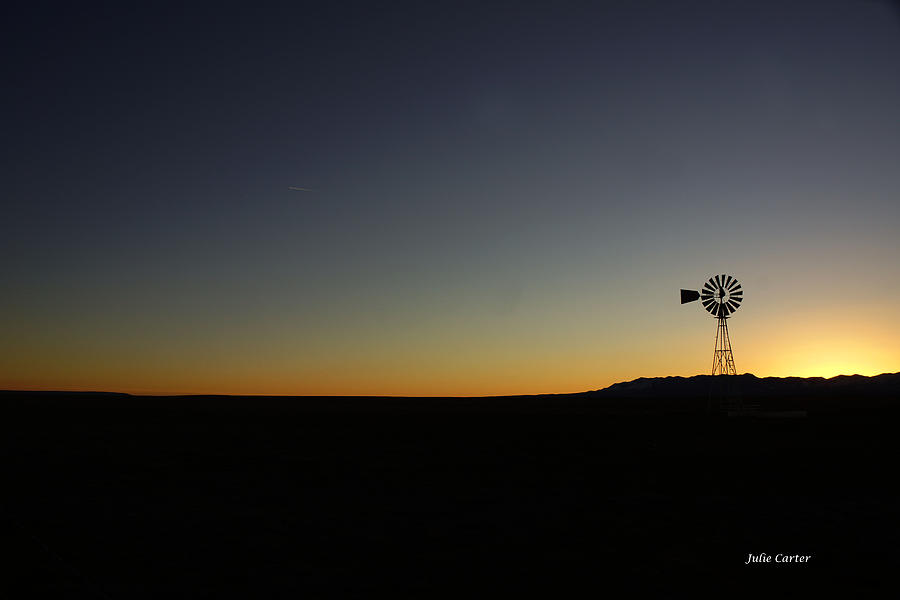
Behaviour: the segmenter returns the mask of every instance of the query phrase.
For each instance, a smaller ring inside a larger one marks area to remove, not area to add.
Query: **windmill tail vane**
[[[727,320],[740,306],[743,299],[743,290],[737,279],[730,275],[722,275],[712,276],[705,282],[700,290],[680,289],[681,305],[699,300],[704,309],[717,320],[717,326],[715,346],[712,365],[712,375],[735,375],[736,371],[730,338],[728,331]]]

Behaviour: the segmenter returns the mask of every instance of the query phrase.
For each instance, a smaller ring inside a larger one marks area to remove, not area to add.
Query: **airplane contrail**
[[[288,189],[294,191],[312,192],[313,190],[311,189],[300,187],[293,186],[289,186]]]

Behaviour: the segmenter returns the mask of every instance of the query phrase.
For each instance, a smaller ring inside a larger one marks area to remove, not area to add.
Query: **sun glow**
[[[824,346],[805,348],[803,352],[790,357],[788,361],[791,367],[778,375],[786,376],[790,375],[802,377],[833,377],[839,375],[861,375],[870,376],[896,371],[896,365],[890,359],[887,353],[876,347],[855,347],[838,344]]]

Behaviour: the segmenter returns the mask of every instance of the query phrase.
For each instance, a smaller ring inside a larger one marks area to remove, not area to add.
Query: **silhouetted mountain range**
[[[643,378],[615,384],[607,388],[587,393],[587,397],[609,401],[635,408],[641,406],[667,412],[697,409],[699,400],[706,399],[707,410],[715,410],[720,407],[745,407],[767,411],[805,410],[811,413],[880,408],[896,408],[900,399],[900,373],[887,373],[876,376],[842,375],[830,378],[770,377],[760,378],[750,374],[731,376],[710,376]]]
[[[727,383],[729,390],[757,398],[804,396],[828,396],[854,394],[867,396],[887,394],[895,394],[900,388],[900,373],[887,373],[871,377],[859,375],[841,375],[830,378],[816,377],[770,377],[760,378],[748,373],[735,376],[719,376],[701,375],[690,377],[671,377],[641,378],[626,382],[617,383],[593,393],[609,397],[627,398],[632,397],[654,397],[658,398],[673,397],[690,397],[707,393],[710,387]]]
[[[563,408],[577,412],[616,414],[666,415],[700,413],[735,413],[780,416],[800,416],[798,410],[808,415],[876,409],[887,410],[900,410],[900,373],[887,373],[875,376],[843,375],[830,378],[816,377],[757,377],[750,373],[734,376],[699,375],[688,377],[676,376],[638,379],[617,383],[603,389],[576,394],[521,397],[527,405],[548,407],[551,402],[558,409]]]

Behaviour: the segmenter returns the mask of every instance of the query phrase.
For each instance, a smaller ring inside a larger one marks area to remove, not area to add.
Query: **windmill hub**
[[[743,289],[737,280],[731,276],[722,274],[711,277],[699,291],[681,289],[681,304],[688,303],[699,299],[704,309],[717,319],[716,344],[713,359],[712,374],[736,374],[728,329],[726,320],[739,308],[743,298]]]

